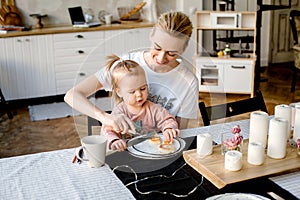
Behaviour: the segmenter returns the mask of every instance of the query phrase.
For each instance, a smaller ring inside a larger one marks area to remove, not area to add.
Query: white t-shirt
[[[198,111],[198,94],[199,96],[198,80],[192,72],[185,66],[181,63],[175,68],[168,72],[164,73],[159,73],[155,72],[148,67],[143,57],[144,51],[131,53],[130,53],[121,57],[124,60],[132,60],[140,64],[145,70],[148,87],[149,94],[148,99],[153,102],[158,104],[167,109],[172,115],[177,116],[183,118],[193,119],[197,119]],[[95,73],[96,76],[103,86],[103,89],[107,91],[111,91],[111,77],[110,73],[106,72],[106,68],[104,67]]]

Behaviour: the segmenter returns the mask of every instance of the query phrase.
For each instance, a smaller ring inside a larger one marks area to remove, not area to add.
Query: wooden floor
[[[79,116],[43,121],[32,122],[30,119],[27,106],[22,106],[13,109],[13,119],[8,119],[7,115],[5,114],[0,117],[0,158],[8,157],[27,154],[74,147],[80,146],[80,138],[85,135],[87,135],[87,122],[85,116]],[[298,80],[295,93],[291,93],[290,90],[292,71],[288,66],[278,64],[280,65],[270,66],[261,73],[262,79],[260,83],[260,89],[262,92],[270,115],[274,114],[274,106],[280,104],[288,104],[292,102],[300,102],[300,74],[298,74]],[[204,100],[207,105],[233,101],[249,97],[249,95],[225,94],[216,94],[200,93],[200,100]],[[249,115],[244,115],[233,119],[233,120],[250,117]],[[200,124],[196,121],[190,124],[192,126],[198,126],[203,124]],[[97,132],[99,130],[95,129],[93,131]]]

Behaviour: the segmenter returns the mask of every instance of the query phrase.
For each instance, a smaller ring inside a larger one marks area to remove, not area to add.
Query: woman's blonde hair
[[[193,26],[188,16],[181,12],[175,11],[170,11],[172,12],[168,12],[161,14],[161,15],[158,19],[157,23],[156,23],[155,27],[159,28],[173,35],[173,36],[180,37],[187,36],[187,38],[190,38],[192,34]]]
[[[145,73],[143,69],[137,62],[130,60],[123,60],[114,54],[107,57],[108,61],[107,62],[107,66],[106,70],[109,71],[112,69],[111,76],[112,93],[112,97],[114,100],[116,104],[117,104],[123,101],[122,98],[119,97],[116,92],[116,89],[119,88],[119,83],[122,78],[126,76],[129,76],[138,75],[141,73]],[[113,64],[119,61],[116,65]]]

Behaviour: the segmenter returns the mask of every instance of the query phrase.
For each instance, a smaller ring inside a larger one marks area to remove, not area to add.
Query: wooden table
[[[241,170],[235,172],[229,171],[224,168],[224,157],[221,153],[221,146],[219,145],[215,146],[213,150],[213,154],[202,158],[197,154],[196,149],[185,151],[183,152],[183,156],[186,162],[192,167],[206,178],[218,188],[222,188],[228,184],[239,182],[251,179],[284,172],[296,170],[300,170],[300,157],[297,153],[297,149],[287,145],[287,156],[283,159],[274,159],[270,158],[266,155],[265,163],[263,165],[259,166],[252,165],[247,162],[247,158],[248,140],[245,140],[243,147],[243,165]]]

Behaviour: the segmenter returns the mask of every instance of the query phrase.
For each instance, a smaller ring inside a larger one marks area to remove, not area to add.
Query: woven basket
[[[118,7],[117,10],[118,10],[119,18],[120,18],[128,13],[133,9],[135,8],[133,7]],[[138,12],[131,16],[130,16],[128,20],[139,20],[141,16],[141,14],[139,10]]]

